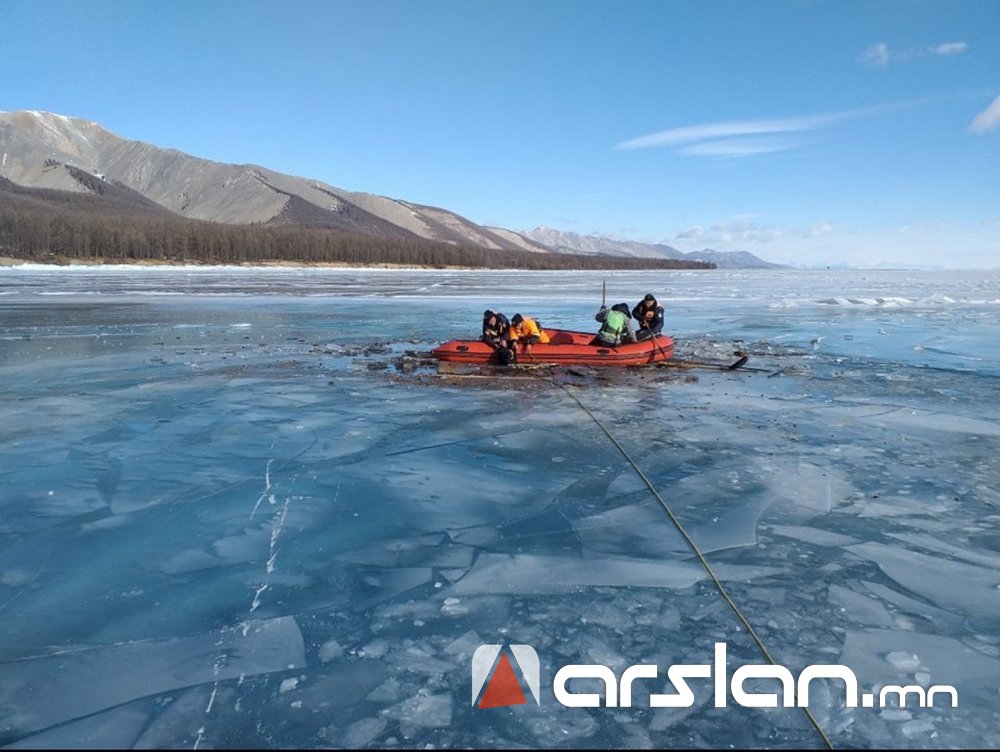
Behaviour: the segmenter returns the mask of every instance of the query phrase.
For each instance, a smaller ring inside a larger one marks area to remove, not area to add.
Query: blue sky
[[[256,164],[340,186],[445,207],[480,223],[520,229],[540,226],[672,245],[681,249],[749,250],[769,260],[799,264],[918,264],[966,267],[1000,267],[1000,1],[726,1],[368,0],[364,2],[0,0],[0,110],[36,109],[95,120],[116,134],[218,161]]]

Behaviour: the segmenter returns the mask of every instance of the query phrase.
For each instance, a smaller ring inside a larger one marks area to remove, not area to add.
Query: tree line
[[[72,203],[55,206],[44,200],[14,200],[0,191],[0,255],[42,262],[64,262],[74,260],[101,260],[114,263],[145,260],[178,263],[234,264],[288,261],[313,262],[336,262],[359,266],[380,264],[446,267],[545,269],[638,269],[715,268],[709,263],[660,259],[537,253],[453,245],[414,238],[379,238],[331,229],[259,225],[229,225],[150,212],[112,213],[93,209],[88,203],[76,208]]]

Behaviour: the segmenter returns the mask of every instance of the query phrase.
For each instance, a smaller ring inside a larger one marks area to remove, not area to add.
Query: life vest
[[[619,311],[612,309],[606,312],[605,317],[598,335],[600,338],[610,342],[619,342],[628,320],[627,316]]]

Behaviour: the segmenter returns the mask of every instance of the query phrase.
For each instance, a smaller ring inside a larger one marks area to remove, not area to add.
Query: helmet
[[[655,301],[655,297],[652,293],[648,293],[644,296],[643,300],[647,302],[650,302]]]
[[[612,309],[620,312],[630,317],[630,311],[628,306],[625,302],[613,305]]]
[[[486,319],[492,318],[495,315],[493,311],[489,309],[488,309],[484,311],[483,318]]]
[[[511,319],[511,324],[516,325],[522,323],[523,319],[522,315],[520,313],[516,313]]]

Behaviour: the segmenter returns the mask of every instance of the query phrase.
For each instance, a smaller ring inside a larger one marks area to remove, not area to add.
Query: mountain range
[[[39,111],[0,112],[0,189],[42,189],[88,195],[118,211],[168,214],[232,225],[268,225],[328,229],[380,238],[423,240],[503,251],[519,251],[709,261],[721,268],[774,266],[749,253],[724,253],[707,250],[687,254],[665,244],[649,244],[553,230],[543,227],[525,231],[479,225],[450,210],[369,193],[348,191],[320,181],[280,173],[262,166],[225,164],[119,137],[96,122]]]
[[[590,255],[604,255],[645,258],[663,258],[690,261],[705,261],[715,264],[717,268],[783,268],[782,265],[767,262],[747,251],[723,252],[706,249],[686,253],[666,244],[621,240],[595,235],[584,235],[540,226],[532,230],[522,231],[522,235],[557,252]]]

